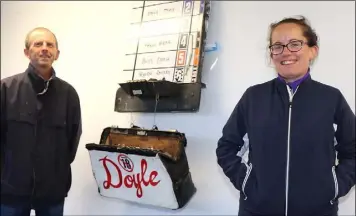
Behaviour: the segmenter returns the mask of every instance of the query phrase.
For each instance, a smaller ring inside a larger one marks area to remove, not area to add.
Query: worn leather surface
[[[182,145],[180,144],[181,140],[177,137],[155,136],[136,135],[126,134],[114,133],[110,133],[107,137],[105,144],[117,146],[122,148],[124,147],[135,148],[144,150],[158,150],[162,154],[170,158],[175,161],[179,160],[182,150]]]

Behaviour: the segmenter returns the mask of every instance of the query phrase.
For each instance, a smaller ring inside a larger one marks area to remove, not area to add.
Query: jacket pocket
[[[63,146],[61,145],[66,145],[68,141],[68,135],[66,118],[57,114],[57,116],[53,116],[51,120],[49,121],[47,127],[48,125],[49,133],[51,134],[52,140],[53,143],[57,143],[57,145]]]
[[[52,127],[58,130],[60,130],[65,129],[67,125],[66,118],[67,117],[61,116],[55,116],[53,117],[52,117],[50,122],[48,123],[50,127]]]
[[[251,172],[253,168],[253,166],[251,162],[250,164],[247,168],[246,174],[242,185],[242,193],[243,193],[245,197],[244,199],[245,201],[248,197],[245,191],[246,186],[250,176]]]
[[[5,148],[8,148],[15,152],[23,150],[25,145],[27,150],[32,147],[31,145],[34,138],[36,134],[36,122],[35,115],[31,112],[22,112],[15,110],[8,110],[7,117],[5,139],[6,140],[5,144]]]
[[[339,191],[339,187],[337,178],[335,170],[335,166],[333,166],[332,168],[332,172],[334,187],[333,185],[334,189],[334,196],[332,200],[330,200],[330,202],[333,206],[333,204],[338,197]]]
[[[11,165],[12,157],[12,152],[10,151],[6,151],[5,153],[4,160],[2,164],[1,176],[1,180],[7,182],[9,179],[11,172],[10,174],[11,168],[10,169]]]

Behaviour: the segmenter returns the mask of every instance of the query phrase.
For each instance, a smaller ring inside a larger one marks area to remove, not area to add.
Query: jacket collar
[[[278,93],[282,98],[285,102],[287,104],[288,104],[289,98],[288,90],[287,88],[288,84],[283,80],[282,80],[278,77],[277,76],[274,80],[274,84]],[[297,87],[299,86],[298,91],[299,93],[300,91],[302,92],[306,91],[309,88],[307,88],[310,84],[312,81],[310,74],[303,78]],[[295,90],[292,91],[295,92]],[[298,93],[297,95],[299,95]]]
[[[51,68],[52,74],[53,75],[49,78],[51,79],[46,80],[41,76],[39,74],[36,70],[34,66],[30,63],[27,68],[25,74],[26,72],[28,76],[35,91],[38,95],[44,94],[48,89],[51,82],[56,78],[56,74],[53,68]]]
[[[308,81],[311,80],[310,71],[310,69],[308,69],[308,71],[304,76],[299,79],[292,82],[288,83],[278,74],[278,78],[277,78],[280,82],[284,84],[284,86],[287,85],[291,88],[294,93],[298,87],[299,86],[303,83]]]

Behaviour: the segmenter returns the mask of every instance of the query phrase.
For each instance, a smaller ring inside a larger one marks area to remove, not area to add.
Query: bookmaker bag
[[[86,148],[89,152],[93,174],[97,184],[99,194],[105,197],[115,198],[138,203],[172,209],[178,209],[184,206],[196,192],[196,188],[192,180],[188,162],[185,151],[187,141],[184,133],[173,131],[161,131],[156,128],[152,129],[144,129],[135,126],[131,128],[108,127],[103,130],[101,136],[99,143],[92,143],[86,144]]]

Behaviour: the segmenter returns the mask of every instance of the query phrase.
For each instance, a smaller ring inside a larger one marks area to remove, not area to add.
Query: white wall
[[[355,2],[347,2],[213,2],[209,30],[208,42],[220,42],[221,51],[207,54],[204,69],[203,80],[208,86],[203,91],[200,112],[195,114],[158,114],[156,118],[158,127],[162,129],[174,128],[186,133],[188,140],[187,154],[194,182],[199,191],[185,208],[179,211],[164,210],[151,207],[145,207],[124,202],[100,197],[92,175],[88,152],[85,148],[85,143],[98,141],[103,128],[110,125],[129,126],[131,117],[136,125],[151,127],[153,123],[153,114],[139,114],[135,115],[114,113],[114,99],[122,68],[123,40],[127,24],[119,16],[128,17],[131,2],[1,2],[1,78],[24,71],[28,62],[23,53],[25,33],[37,26],[44,26],[53,30],[58,37],[61,55],[55,67],[59,76],[74,85],[80,96],[83,115],[83,134],[76,160],[73,165],[73,184],[65,208],[65,213],[73,215],[146,214],[212,214],[216,215],[237,214],[238,208],[238,194],[222,173],[216,164],[215,149],[222,127],[240,96],[248,86],[273,78],[275,75],[272,68],[268,66],[266,59],[267,29],[269,24],[286,16],[302,14],[309,18],[320,37],[320,55],[312,71],[313,78],[337,87],[343,92],[354,111],[355,108]],[[339,215],[355,215],[355,193],[354,188],[348,197],[342,199]],[[215,66],[211,68],[212,62],[218,60]]]

